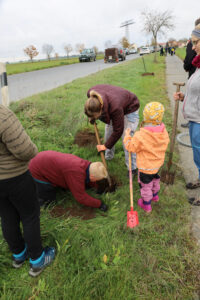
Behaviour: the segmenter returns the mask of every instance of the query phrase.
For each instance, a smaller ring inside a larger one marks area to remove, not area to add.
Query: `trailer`
[[[110,62],[119,62],[118,48],[107,48],[106,50],[105,48],[105,52],[104,61],[105,63]]]

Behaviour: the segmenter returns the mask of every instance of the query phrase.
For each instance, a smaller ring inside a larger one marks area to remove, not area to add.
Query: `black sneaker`
[[[105,204],[103,202],[99,208],[101,211],[106,212],[108,210],[108,206]]]
[[[185,123],[182,123],[181,126],[183,128],[189,128],[189,122]]]
[[[54,260],[55,256],[55,248],[51,247],[46,247],[43,252],[41,256],[37,259],[35,260],[31,260],[30,258],[30,266],[29,275],[32,275],[30,276],[35,277],[39,275],[44,269],[47,266]]]

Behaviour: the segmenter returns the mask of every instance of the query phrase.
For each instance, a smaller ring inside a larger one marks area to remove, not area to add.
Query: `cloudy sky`
[[[129,34],[130,42],[134,42],[139,46],[147,43],[152,39],[142,31],[142,25],[141,12],[147,9],[162,12],[166,10],[170,10],[174,16],[174,23],[176,27],[173,31],[166,31],[166,35],[159,38],[160,42],[172,37],[177,39],[187,37],[189,37],[194,25],[194,20],[200,17],[200,0],[194,0],[191,2],[188,0],[168,0],[164,1],[156,0],[74,0],[36,0],[32,1],[28,0],[0,0],[0,26],[1,30],[0,37],[0,60],[6,59],[13,60],[24,56],[23,49],[29,45],[34,45],[40,53],[40,57],[42,57],[42,45],[47,43],[53,45],[55,51],[60,55],[64,55],[64,44],[70,43],[74,49],[77,43],[84,43],[87,48],[96,45],[99,50],[103,50],[106,41],[109,40],[115,45],[125,34],[125,28],[120,28],[120,24],[127,20],[133,19],[135,23],[129,27]]]

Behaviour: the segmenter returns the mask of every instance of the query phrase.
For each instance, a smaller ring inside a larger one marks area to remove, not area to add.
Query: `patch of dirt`
[[[84,129],[84,130],[77,132],[76,137],[75,135],[74,143],[78,145],[79,147],[90,146],[96,146],[97,144],[97,142],[96,138],[95,133],[91,131],[88,129]]]
[[[87,207],[83,208],[73,207],[69,207],[65,208],[61,206],[56,206],[50,211],[50,215],[55,218],[58,217],[62,217],[66,218],[71,217],[80,217],[81,219],[86,220],[92,219],[96,217],[95,210],[94,208],[89,208]]]
[[[146,76],[150,75],[154,76],[154,75],[153,71],[152,73],[146,72],[147,73],[143,73],[142,76]]]
[[[107,179],[103,179],[97,182],[98,187],[97,192],[99,194],[110,192],[114,192],[117,188],[117,187],[122,185],[122,184],[117,177],[113,176],[110,176],[111,180],[111,186],[109,186],[109,183]]]

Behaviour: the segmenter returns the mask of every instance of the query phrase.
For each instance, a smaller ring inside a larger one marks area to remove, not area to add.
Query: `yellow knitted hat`
[[[163,116],[164,112],[164,107],[161,103],[157,102],[151,102],[145,105],[143,112],[143,119],[145,123],[150,123],[154,125],[159,125],[162,121]]]

